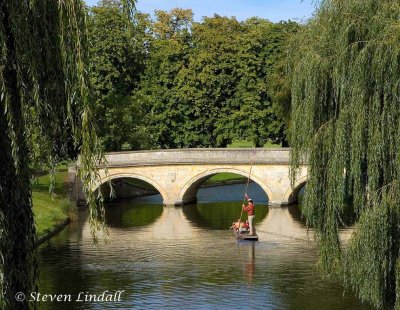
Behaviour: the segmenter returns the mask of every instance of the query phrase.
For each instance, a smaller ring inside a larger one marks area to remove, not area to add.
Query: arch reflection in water
[[[125,199],[123,200],[119,200],[115,202],[107,203],[105,211],[107,225],[113,227],[129,228],[130,227],[139,227],[146,226],[154,222],[161,216],[163,212],[163,208],[162,204],[152,204],[135,201]]]
[[[116,178],[118,179],[112,180],[114,192],[114,197],[110,199],[110,188],[107,184],[103,184],[101,187],[104,197],[108,198],[105,204],[105,212],[107,226],[125,228],[146,226],[156,221],[159,216],[163,213],[162,198],[160,194],[150,194],[158,192],[152,185],[142,180],[133,178]]]

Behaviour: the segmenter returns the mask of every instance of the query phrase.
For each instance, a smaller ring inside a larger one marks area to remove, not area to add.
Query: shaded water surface
[[[250,194],[256,203],[256,226],[260,242],[236,242],[229,227],[240,215],[244,185],[235,185],[201,189],[198,196],[199,203],[181,208],[163,207],[159,196],[108,203],[106,215],[110,234],[108,244],[100,244],[97,249],[93,245],[85,212],[80,213],[78,221],[72,224],[58,236],[39,248],[39,261],[41,269],[39,291],[43,294],[70,294],[74,301],[81,292],[85,294],[100,294],[107,290],[112,293],[124,289],[120,301],[104,302],[42,302],[39,309],[245,309],[371,309],[358,301],[351,292],[343,295],[343,289],[338,283],[322,279],[315,269],[316,251],[296,207],[268,209],[266,196],[257,185],[251,183]]]

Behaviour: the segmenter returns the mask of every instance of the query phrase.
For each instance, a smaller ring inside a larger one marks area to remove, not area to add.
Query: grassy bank
[[[32,185],[33,209],[38,239],[49,233],[55,228],[69,218],[69,214],[72,208],[71,204],[67,198],[67,189],[65,185],[67,178],[67,173],[66,169],[61,169],[60,171],[55,173],[55,178],[53,194],[49,194],[49,190],[51,182],[51,178],[49,174],[37,178]]]

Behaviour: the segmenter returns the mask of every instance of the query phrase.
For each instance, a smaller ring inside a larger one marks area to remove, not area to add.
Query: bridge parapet
[[[202,149],[195,148],[193,149],[176,149],[158,150],[142,151],[106,153],[105,156],[107,163],[99,164],[99,167],[141,166],[150,165],[157,165],[208,164],[283,164],[289,164],[289,148],[283,148],[270,149],[260,148],[200,148]]]

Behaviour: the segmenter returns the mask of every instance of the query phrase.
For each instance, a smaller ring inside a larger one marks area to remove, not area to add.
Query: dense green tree
[[[193,47],[187,68],[183,69],[178,77],[180,82],[177,92],[185,106],[183,128],[184,132],[183,144],[187,146],[225,146],[234,139],[240,139],[251,140],[257,146],[263,146],[267,141],[278,142],[283,141],[283,120],[275,115],[268,87],[268,81],[278,58],[276,54],[282,54],[284,42],[286,37],[281,34],[282,28],[266,20],[254,18],[241,23],[232,18],[216,16],[204,19],[202,23],[195,23],[192,30],[193,42]]]
[[[286,61],[286,54],[287,44],[291,37],[296,31],[298,24],[293,22],[288,22],[272,23],[266,20],[255,18],[251,18],[245,22],[246,31],[243,37],[239,54],[240,77],[240,81],[236,88],[234,99],[239,102],[239,109],[233,113],[229,120],[237,124],[240,131],[236,133],[235,138],[251,140],[257,146],[261,146],[269,141],[275,143],[285,143],[286,137],[285,132],[286,118],[282,112],[284,107],[277,96],[273,96],[274,93],[270,86],[276,78],[276,72],[279,68],[281,62]]]
[[[177,76],[181,69],[186,66],[189,53],[191,36],[189,32],[193,17],[193,13],[189,10],[174,9],[170,12],[157,11],[156,15],[157,19],[151,28],[154,38],[150,43],[148,50],[149,55],[146,61],[146,68],[144,73],[141,77],[140,89],[135,94],[134,99],[137,104],[143,107],[147,112],[144,118],[147,125],[148,139],[157,147],[166,148],[183,146],[178,137],[182,134],[182,114],[181,112],[182,104],[178,101],[176,93],[178,81]]]
[[[97,114],[97,121],[100,137],[106,151],[116,151],[124,149],[134,149],[140,147],[139,141],[144,140],[139,129],[142,117],[140,107],[133,102],[131,97],[139,82],[140,75],[143,70],[146,51],[147,30],[148,16],[141,14],[136,14],[132,24],[123,12],[121,1],[115,0],[102,0],[97,7],[91,7],[88,23],[90,46],[90,79],[93,89],[92,100],[96,102]]]
[[[235,91],[228,100],[232,103],[227,107],[226,114],[220,120],[218,124],[218,132],[225,131],[224,136],[230,136],[229,142],[233,139],[248,140],[252,141],[255,146],[263,146],[274,134],[275,128],[273,129],[275,121],[275,117],[271,112],[271,104],[270,97],[267,92],[266,84],[270,68],[269,58],[273,56],[269,47],[268,37],[274,25],[269,21],[257,18],[248,19],[241,27],[243,32],[237,39],[237,43],[238,51],[232,56],[235,61],[232,68],[237,81],[233,86]]]
[[[284,47],[294,23],[275,24],[262,19],[254,18],[244,22],[239,22],[234,18],[216,16],[209,18],[204,18],[202,22],[191,24],[192,18],[190,11],[176,9],[169,12],[157,11],[157,20],[153,26],[154,35],[149,52],[149,56],[136,99],[146,108],[149,117],[148,128],[150,135],[159,147],[196,147],[225,146],[235,139],[243,139],[252,140],[259,147],[268,141],[279,142],[284,140],[284,117],[278,117],[269,92],[268,83],[278,62],[284,53]]]
[[[224,146],[230,141],[228,136],[224,136],[224,133],[232,131],[228,124],[221,125],[223,119],[231,114],[233,104],[232,99],[238,80],[238,75],[235,73],[238,67],[236,54],[239,50],[239,39],[243,31],[240,23],[234,18],[216,16],[209,18],[205,17],[202,23],[194,23],[192,30],[193,47],[190,52],[190,56],[187,67],[183,68],[177,77],[179,85],[176,89],[178,100],[182,110],[178,111],[183,118],[181,125],[180,143],[188,147]],[[221,132],[217,135],[217,127]]]
[[[34,250],[35,232],[32,205],[30,181],[31,143],[27,140],[32,136],[30,120],[34,120],[42,139],[52,142],[55,135],[66,136],[65,131],[70,130],[76,146],[80,145],[81,159],[81,176],[90,206],[91,228],[96,230],[97,210],[94,203],[95,197],[91,190],[96,174],[93,168],[98,158],[97,140],[92,120],[92,107],[88,99],[87,60],[86,10],[80,0],[9,0],[0,2],[0,188],[0,309],[28,309],[28,301],[16,301],[15,294],[20,292],[28,296],[33,289],[36,274]],[[133,2],[127,0],[129,12]]]
[[[399,258],[400,240],[400,110],[399,106],[400,90],[400,41],[399,30],[400,2],[389,0],[326,0],[322,2],[316,14],[299,36],[292,77],[292,100],[293,108],[291,130],[293,173],[303,160],[308,159],[308,181],[303,210],[308,222],[315,230],[320,252],[320,267],[333,273],[342,267],[345,283],[354,289],[360,297],[381,309],[389,305],[400,309],[400,262]],[[346,201],[353,204],[358,220],[355,229],[347,248],[342,250],[338,232]]]
[[[274,43],[273,56],[270,61],[273,66],[269,66],[268,78],[267,83],[268,93],[271,97],[273,114],[277,120],[275,130],[278,138],[282,143],[282,147],[288,147],[288,130],[290,127],[291,101],[291,76],[289,68],[290,58],[293,57],[296,52],[297,45],[296,40],[296,35],[301,28],[301,26],[295,22],[289,21],[275,24],[272,31],[273,35],[271,36]]]

